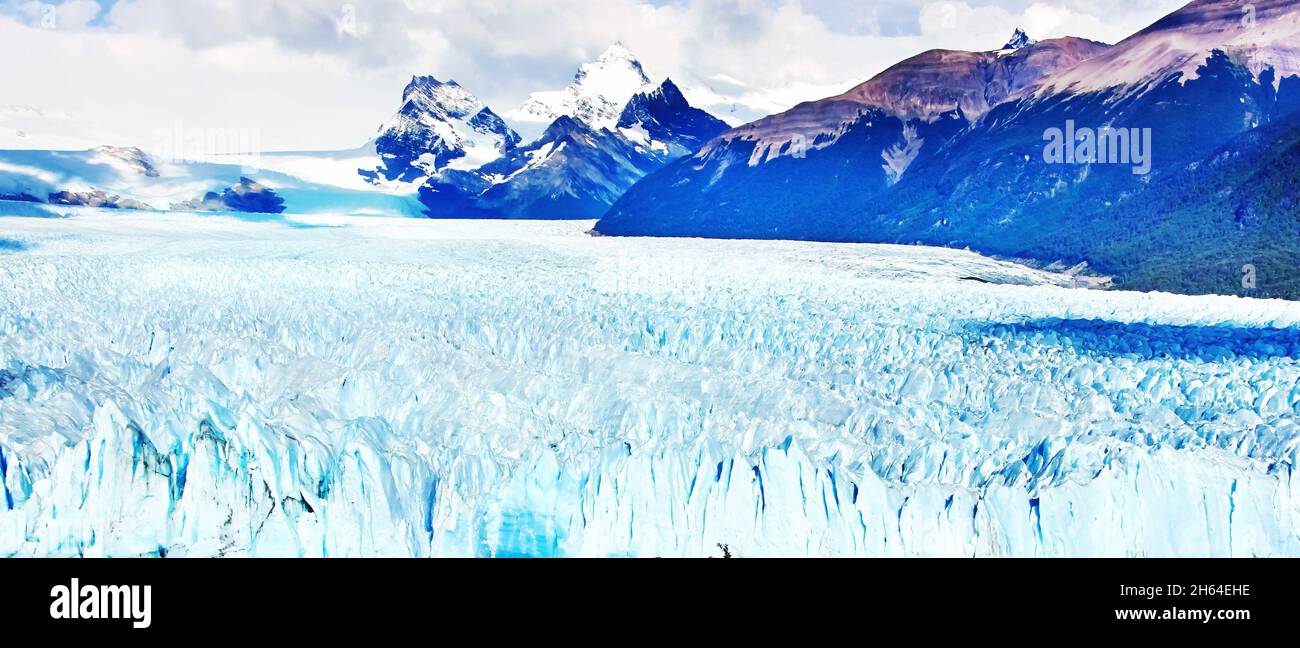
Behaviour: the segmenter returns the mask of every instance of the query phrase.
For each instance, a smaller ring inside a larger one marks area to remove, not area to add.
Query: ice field
[[[1294,476],[1300,432],[1300,303],[1068,289],[1069,278],[952,250],[894,246],[592,237],[589,222],[483,222],[323,216],[233,217],[75,210],[69,218],[0,217],[0,555],[333,556],[707,556],[725,542],[736,555],[1167,556],[1300,556],[1300,483]]]

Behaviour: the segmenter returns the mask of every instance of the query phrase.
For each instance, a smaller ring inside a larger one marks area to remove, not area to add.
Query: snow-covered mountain
[[[1255,3],[1248,14],[1235,2],[1201,0],[1188,5],[1093,58],[1022,89],[924,163],[890,192],[888,203],[868,207],[829,236],[839,238],[938,243],[971,247],[987,253],[1077,264],[1083,262],[1132,289],[1300,297],[1300,283],[1293,279],[1300,243],[1292,224],[1296,211],[1293,187],[1300,168],[1293,144],[1300,141],[1300,68],[1296,56],[1300,3],[1275,1]],[[1131,139],[1095,156],[1061,163],[1046,156],[1044,134],[1071,124],[1084,129],[1122,129]],[[1241,283],[1244,266],[1268,269],[1266,282]],[[1140,152],[1144,163],[1115,163]]]
[[[381,127],[374,143],[382,164],[379,174],[386,179],[407,182],[434,175],[446,169],[468,170],[476,168],[507,153],[520,143],[520,136],[476,97],[454,80],[443,82],[431,76],[415,76],[404,90],[401,108],[393,118]]]
[[[1003,46],[1000,51],[1008,51],[1017,50],[1037,43],[1038,41],[1030,37],[1026,32],[1019,28],[1017,28],[1010,39]]]
[[[596,62],[583,66],[574,85],[559,95],[534,96],[529,104],[532,116],[558,114],[538,139],[474,170],[450,168],[433,175],[418,193],[431,218],[598,218],[637,180],[677,158],[693,153],[699,146],[727,128],[725,123],[690,105],[674,82],[666,80],[657,86],[649,85],[642,67],[625,47],[614,45]],[[623,104],[614,110],[614,98],[623,98]]]
[[[727,131],[704,145],[697,153],[638,184],[611,209],[598,228],[610,234],[644,234],[785,237],[807,237],[809,213],[793,207],[826,203],[829,209],[814,210],[832,217],[845,205],[870,198],[896,184],[916,161],[924,158],[1009,96],[1048,75],[1105,51],[1105,44],[1078,38],[1059,38],[1025,46],[1012,52],[929,50],[890,67],[868,81],[840,95],[798,105],[792,109]]]
[[[640,147],[662,155],[666,158],[674,158],[691,154],[711,138],[728,129],[727,124],[703,110],[692,107],[670,78],[652,90],[639,92],[629,100],[617,122],[617,132]]]
[[[570,116],[594,128],[614,130],[625,107],[633,95],[644,90],[651,82],[635,55],[620,43],[616,43],[607,49],[594,61],[581,65],[571,84],[560,90],[535,92],[520,106],[507,114],[507,118],[524,133],[537,133],[562,116]]]
[[[954,119],[966,124],[980,117],[1015,92],[1056,71],[1068,68],[1105,50],[1108,45],[1084,39],[1067,37],[1027,45],[1006,56],[1003,51],[977,52],[932,49],[890,67],[868,81],[840,95],[809,103],[730,131],[701,151],[703,157],[715,148],[734,142],[754,142],[753,151],[747,163],[751,166],[783,156],[804,155],[810,150],[831,147],[855,125],[875,126],[870,122],[873,113],[918,127]],[[916,138],[903,133],[897,144],[906,151]]]
[[[404,215],[419,215],[422,211],[415,194],[429,176],[475,169],[513,150],[521,142],[518,134],[470,92],[454,81],[443,82],[431,76],[417,76],[404,88],[401,107],[372,140],[356,149],[337,151],[270,152],[246,151],[233,155],[201,154],[195,159],[173,159],[175,151],[160,151],[159,159],[139,147],[103,146],[88,150],[0,150],[0,200],[136,209],[173,208],[185,210],[266,210],[305,213],[329,212]],[[243,199],[255,185],[275,194],[282,203]]]
[[[1295,213],[1294,192],[1286,190],[1300,164],[1285,145],[1300,139],[1300,122],[1287,118],[1300,109],[1300,3],[1277,0],[1255,3],[1247,11],[1237,2],[1197,0],[1112,47],[1077,39],[1057,39],[990,53],[928,52],[894,67],[853,91],[730,131],[630,189],[596,227],[605,234],[783,238],[946,245],[1045,262],[1086,263],[1124,287],[1189,292],[1242,292],[1241,267],[1273,267],[1272,280],[1250,293],[1300,298],[1300,283],[1290,280],[1300,244],[1284,221]],[[1125,130],[1104,158],[1055,159],[1046,154],[1045,136],[1072,128]],[[1265,127],[1277,149],[1245,137]],[[1211,176],[1188,171],[1212,166],[1232,171]],[[1274,187],[1248,194],[1235,189],[1239,186]],[[1276,181],[1260,184],[1251,179],[1266,175]],[[1195,180],[1214,181],[1214,192]],[[1218,165],[1225,157],[1243,164]]]
[[[401,107],[369,142],[353,150],[259,153],[207,156],[198,161],[151,165],[149,154],[135,147],[102,147],[88,151],[0,151],[0,200],[42,202],[57,194],[59,203],[107,207],[209,209],[216,205],[243,205],[249,202],[216,200],[249,182],[264,185],[283,199],[284,211],[413,214],[446,217],[549,218],[598,218],[636,180],[678,157],[692,153],[728,125],[690,105],[671,79],[653,86],[638,61],[625,47],[615,44],[596,61],[582,66],[572,86],[557,93],[540,93],[527,103],[526,118],[549,120],[540,138],[521,148],[522,137],[472,93],[455,81],[441,81],[433,76],[414,76],[403,90]]]
[[[432,180],[421,189],[420,198],[431,217],[459,218],[596,219],[634,182],[662,165],[668,154],[666,146],[662,152],[642,147],[609,130],[595,128],[573,117],[561,116],[533,143],[516,149],[506,156],[477,170],[476,174],[445,174],[442,178]]]

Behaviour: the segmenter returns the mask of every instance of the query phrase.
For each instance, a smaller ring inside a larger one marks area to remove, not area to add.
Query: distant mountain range
[[[798,105],[792,109],[728,131],[704,145],[698,152],[636,186],[612,208],[598,226],[601,233],[772,238],[830,238],[853,209],[874,204],[876,197],[894,187],[913,166],[924,162],[998,105],[1048,75],[1087,60],[1109,46],[1079,38],[1061,38],[1012,49],[978,52],[931,50],[901,62],[841,95]],[[1018,40],[1030,41],[1017,31]]]
[[[102,208],[294,212],[393,213],[452,218],[597,219],[634,182],[680,156],[687,155],[728,127],[725,123],[692,106],[671,79],[654,85],[631,51],[616,43],[592,62],[582,65],[569,86],[557,91],[537,92],[511,113],[511,120],[533,136],[529,142],[458,81],[416,75],[404,88],[398,110],[365,145],[348,151],[210,154],[197,159],[155,160],[140,148],[104,147],[83,151],[0,150],[0,200]],[[177,146],[192,133],[179,133]]]
[[[572,84],[561,90],[535,93],[509,116],[514,123],[526,125],[547,124],[539,137],[524,146],[517,146],[521,138],[485,106],[453,82],[445,85],[426,77],[414,79],[406,90],[402,109],[374,141],[384,167],[372,174],[387,180],[420,181],[418,196],[427,216],[445,218],[525,218],[529,219],[598,218],[636,181],[674,159],[694,152],[702,144],[728,128],[725,123],[690,105],[671,79],[654,86],[635,57],[620,44],[615,44],[594,61],[581,66]]]
[[[987,52],[929,51],[900,63],[845,94],[809,103],[721,134],[696,152],[647,177],[623,195],[595,227],[601,234],[916,243],[971,248],[983,253],[1073,265],[1082,262],[1115,278],[1119,288],[1300,297],[1300,234],[1297,178],[1300,174],[1300,2],[1276,0],[1255,2],[1247,12],[1237,1],[1197,0],[1114,46],[1073,38],[1034,42],[1020,32],[1002,49]],[[1048,148],[1053,132],[1077,134],[1079,149],[1069,160],[1054,159]],[[1114,145],[1098,154],[1096,143],[1108,138]],[[1128,155],[1147,157],[1145,169]]]
[[[1037,41],[1019,29],[999,49],[977,52],[932,49],[906,59],[846,92],[733,128],[691,104],[672,79],[654,83],[632,53],[618,43],[579,69],[566,88],[535,93],[503,118],[458,82],[416,75],[404,89],[398,110],[365,145],[350,151],[263,154],[188,161],[153,159],[139,148],[103,147],[85,151],[0,151],[0,200],[124,209],[395,213],[440,218],[596,218],[598,234],[910,243],[956,247],[1043,264],[1085,265],[1123,288],[1300,297],[1300,2],[1259,0],[1246,7],[1233,0],[1196,0],[1114,46],[1074,37]]]

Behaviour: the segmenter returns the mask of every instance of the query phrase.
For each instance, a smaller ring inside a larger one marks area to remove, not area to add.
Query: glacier
[[[718,542],[742,556],[1300,556],[1300,483],[1295,480],[1300,399],[1300,304],[1286,301],[1079,289],[1077,279],[950,249],[882,245],[590,237],[591,222],[441,221],[327,215],[255,217],[69,209],[54,218],[0,217],[0,556],[718,556]]]

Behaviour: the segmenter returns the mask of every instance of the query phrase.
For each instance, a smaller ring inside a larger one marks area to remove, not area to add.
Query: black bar
[[[694,628],[705,622],[712,637],[823,641],[825,632],[857,632],[884,640],[886,629],[924,641],[940,636],[1043,642],[1144,636],[1246,639],[1294,629],[1297,560],[1064,560],[747,560],[174,560],[142,559],[110,560],[10,559],[1,561],[0,614],[5,632],[35,631],[46,637],[119,635],[152,642],[209,632],[216,641],[272,636],[337,638],[337,633],[382,628],[384,633],[418,632],[434,641],[467,632],[488,632],[497,641],[516,634],[520,640],[571,637],[699,639]],[[75,579],[79,585],[150,585],[150,626],[136,629],[133,619],[51,619],[52,589]],[[1212,619],[1120,620],[1116,614],[1152,609],[1157,616],[1212,612]],[[588,634],[610,624],[623,625],[623,637]]]

